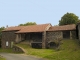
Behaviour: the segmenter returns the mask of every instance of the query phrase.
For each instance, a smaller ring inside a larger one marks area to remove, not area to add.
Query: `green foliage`
[[[2,30],[4,30],[4,27],[1,27],[0,30],[0,48],[1,46],[1,40],[2,34]]]
[[[59,25],[65,25],[72,24],[76,24],[80,21],[79,18],[79,17],[72,13],[68,13],[64,14],[61,18],[61,20],[59,20]]]
[[[0,30],[0,41],[1,39],[2,33],[2,29],[3,31],[5,27],[1,27]]]
[[[32,25],[36,25],[36,23],[34,22],[28,22],[24,24],[19,24],[19,26],[25,26]]]

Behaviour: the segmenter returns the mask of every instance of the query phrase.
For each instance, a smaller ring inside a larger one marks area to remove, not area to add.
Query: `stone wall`
[[[71,35],[72,39],[77,39],[77,35],[75,30],[73,31],[71,31],[71,32],[72,37]]]
[[[53,48],[58,46],[63,38],[63,33],[60,31],[56,32],[47,32],[46,39],[47,43],[46,41],[46,47],[49,48]],[[56,44],[56,45],[55,46],[55,44]],[[51,46],[52,45],[54,46]]]
[[[12,48],[12,44],[15,42],[16,36],[15,32],[17,31],[8,31],[6,32],[2,32],[2,40],[1,38],[2,45],[1,43],[2,47],[3,48]]]
[[[24,49],[20,48],[22,47],[17,46],[13,46],[13,52],[18,53],[24,53],[25,52]]]
[[[46,38],[47,42],[49,42],[57,40],[61,40],[63,37],[63,36],[62,32],[47,32]]]
[[[42,48],[46,48],[46,42],[47,44],[46,37],[46,31],[44,31],[42,35]]]
[[[39,33],[29,33],[25,34],[27,33],[19,35],[22,37],[18,37],[22,39],[19,41],[23,42],[21,41],[27,41],[25,42],[31,44],[33,42],[42,42],[42,48],[45,48],[46,47],[48,43],[53,42],[57,42],[61,40],[62,38],[63,40],[63,32],[62,31],[58,31],[54,32],[55,31],[49,31],[51,32]],[[16,41],[16,36],[15,32],[17,31],[10,31],[6,32],[2,32],[2,40],[1,38],[2,45],[1,43],[2,47],[3,48],[12,48],[14,43],[16,42],[15,39]],[[70,38],[75,39],[76,39],[76,31],[70,31]],[[19,39],[18,38],[18,40],[19,40]]]

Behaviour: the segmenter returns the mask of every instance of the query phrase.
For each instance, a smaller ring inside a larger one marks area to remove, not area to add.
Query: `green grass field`
[[[0,48],[0,53],[13,53],[12,49],[4,49]]]
[[[0,55],[0,60],[7,60],[1,56]]]
[[[21,47],[26,51],[24,52],[28,55],[32,55],[40,57],[45,58],[49,60],[80,60],[80,47],[78,41],[79,40],[63,40],[62,42],[64,43],[60,45],[60,50],[58,51],[55,49],[36,49],[32,48],[28,45],[24,44],[19,44],[17,45]]]

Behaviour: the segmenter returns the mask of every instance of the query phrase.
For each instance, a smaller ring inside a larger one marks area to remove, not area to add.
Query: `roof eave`
[[[34,32],[15,32],[16,34],[23,33],[34,33],[41,32],[45,32],[43,31],[38,31]]]
[[[49,32],[54,31],[52,32],[59,31],[73,31],[77,29],[71,29],[69,30],[50,30],[46,31]]]
[[[18,30],[4,30],[1,32],[5,32],[14,31],[20,31]]]

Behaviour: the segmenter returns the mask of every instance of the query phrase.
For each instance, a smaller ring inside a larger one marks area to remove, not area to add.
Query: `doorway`
[[[63,38],[66,39],[70,39],[70,31],[63,31]]]

